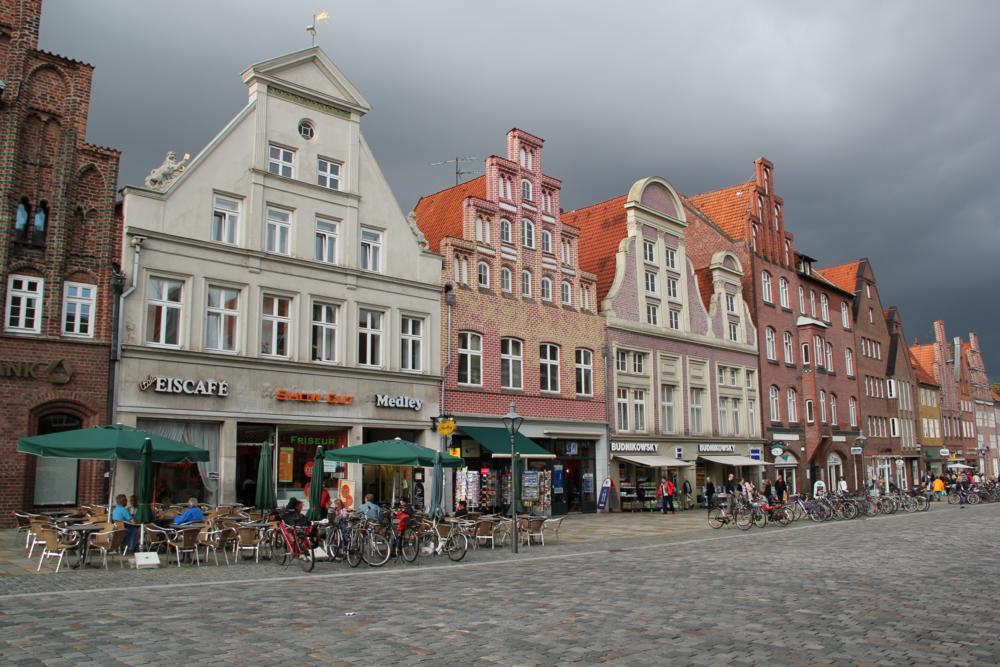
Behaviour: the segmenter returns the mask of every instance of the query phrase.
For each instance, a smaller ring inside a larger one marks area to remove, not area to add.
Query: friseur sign
[[[8,360],[0,360],[0,377],[9,378],[38,379],[44,379],[54,384],[68,384],[76,373],[72,363],[65,359],[57,359],[49,362],[16,361]]]

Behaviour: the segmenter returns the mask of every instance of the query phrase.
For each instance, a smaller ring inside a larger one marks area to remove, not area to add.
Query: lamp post
[[[863,451],[864,445],[867,439],[863,431],[860,429],[855,441],[856,446],[862,449],[862,465],[863,463]],[[854,468],[854,474],[856,490],[860,490],[858,483],[858,478],[857,455],[855,455]]]
[[[517,499],[517,471],[518,459],[515,441],[516,436],[525,418],[516,413],[515,402],[511,400],[508,413],[503,417],[502,421],[510,436],[511,452],[511,503],[510,510],[512,522],[511,534],[512,544],[512,553],[518,553]]]

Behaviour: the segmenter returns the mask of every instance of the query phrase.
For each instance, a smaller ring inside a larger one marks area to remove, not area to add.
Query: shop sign
[[[863,454],[863,448],[859,446],[852,446],[849,452],[853,455],[859,455]]]
[[[698,444],[698,453],[735,453],[735,444]]]
[[[616,442],[612,441],[610,446],[612,452],[658,453],[658,443],[640,442]]]
[[[334,447],[338,446],[338,438],[335,436],[314,436],[290,435],[288,438],[289,444],[296,445]]]
[[[443,436],[450,436],[456,429],[456,425],[453,418],[447,417],[449,418],[439,419],[436,423],[436,429],[437,433]]]
[[[71,362],[65,359],[58,359],[50,362],[40,362],[5,360],[0,360],[0,377],[7,378],[38,379],[44,379],[53,384],[61,385],[69,383],[75,374],[75,370]]]
[[[609,477],[602,482],[601,492],[600,490],[597,505],[597,510],[602,511],[607,507],[611,490],[613,487],[613,480]]]
[[[784,446],[776,443],[771,446],[770,452],[773,457],[777,457],[781,456],[784,452]]]
[[[280,447],[278,453],[278,481],[284,483],[293,481],[294,448],[288,447]]]
[[[420,411],[423,401],[404,395],[392,396],[381,394],[375,394],[375,401],[376,407],[411,409],[416,411]]]
[[[287,389],[275,389],[274,398],[279,401],[288,401],[312,403],[325,403],[333,405],[349,405],[353,404],[353,396],[340,395],[335,393],[315,393],[303,392]]]
[[[530,470],[524,472],[522,478],[522,499],[534,501],[539,499],[539,475],[538,471]]]
[[[763,460],[761,448],[750,448],[749,453],[749,458],[759,461]]]
[[[594,493],[594,474],[589,472],[583,474],[582,479],[582,489],[583,493]]]
[[[946,448],[941,448],[939,451],[939,455],[943,457],[946,457],[950,455],[950,450]]]
[[[139,390],[145,391],[151,388],[154,392],[162,393],[225,397],[229,395],[229,382],[214,379],[196,380],[178,377],[155,376],[151,375],[139,382]]]
[[[552,488],[553,494],[562,494],[564,491],[564,484],[565,474],[563,466],[559,464],[553,465]]]
[[[479,443],[472,441],[463,441],[461,445],[461,457],[466,458],[478,458],[480,455],[480,447]]]

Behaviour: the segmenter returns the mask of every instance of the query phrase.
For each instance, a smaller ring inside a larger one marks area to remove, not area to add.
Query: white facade
[[[421,234],[402,213],[360,130],[360,119],[369,109],[368,103],[320,49],[314,47],[251,66],[243,74],[250,101],[177,178],[161,189],[125,187],[123,271],[133,277],[124,304],[123,354],[119,372],[117,411],[119,421],[149,426],[149,418],[179,423],[187,420],[219,426],[217,461],[202,476],[218,474],[218,502],[235,502],[248,473],[238,465],[239,447],[259,445],[270,427],[270,442],[286,447],[281,437],[338,446],[399,435],[430,445],[430,417],[437,414],[440,385],[440,257],[429,251]],[[222,397],[214,384],[201,385],[206,394],[185,394],[198,384],[181,385],[179,393],[157,377],[226,382],[228,390]],[[362,487],[360,466],[339,472]],[[408,401],[376,403],[375,395],[406,396]],[[300,467],[302,452],[295,452],[294,466]]]

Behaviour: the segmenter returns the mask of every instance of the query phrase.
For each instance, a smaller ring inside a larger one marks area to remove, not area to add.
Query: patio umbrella
[[[139,469],[138,484],[136,489],[137,501],[137,507],[133,519],[135,523],[143,524],[152,522],[154,518],[151,507],[152,493],[153,463],[153,450],[152,439],[146,438],[142,448]]]
[[[432,519],[440,519],[444,517],[443,498],[444,470],[441,459],[441,451],[435,452],[434,464],[432,471],[432,486],[430,504],[427,514]]]
[[[325,460],[374,465],[389,465],[411,467],[432,467],[435,463],[435,455],[440,453],[442,466],[450,468],[458,468],[464,465],[462,458],[441,453],[405,440],[394,439],[378,441],[350,447],[329,450],[324,453]]]
[[[954,463],[946,466],[951,469],[971,469],[974,467],[972,466],[960,463]]]
[[[273,473],[271,460],[271,448],[270,443],[263,443],[261,447],[255,498],[255,505],[257,509],[267,511],[275,509],[277,504]]]
[[[309,492],[309,502],[310,506],[306,516],[309,521],[318,521],[323,518],[321,507],[323,491],[323,483],[324,459],[322,446],[318,446],[315,455]]]

